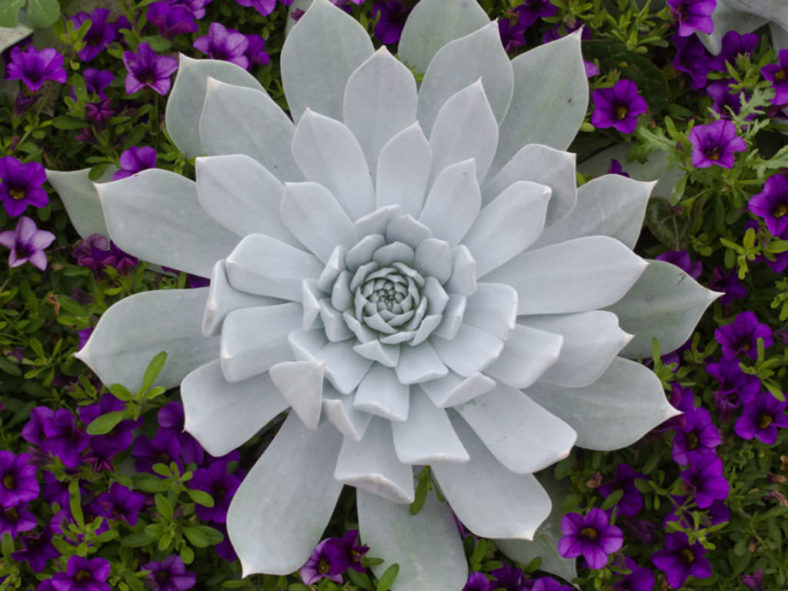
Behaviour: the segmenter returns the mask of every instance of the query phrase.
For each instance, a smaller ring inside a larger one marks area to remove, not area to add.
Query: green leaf
[[[95,419],[88,425],[86,430],[89,435],[104,435],[108,433],[120,422],[125,418],[125,410],[123,411],[114,411],[100,416]]]
[[[24,0],[3,0],[0,4],[0,27],[9,28],[17,27],[19,15],[19,9],[24,6]]]
[[[124,386],[120,384],[112,384],[109,388],[110,391],[114,396],[123,401],[129,401],[133,399],[133,398],[129,390]]]
[[[395,580],[398,574],[399,569],[399,565],[395,563],[388,567],[384,572],[380,578],[376,587],[376,591],[388,591]]]
[[[181,549],[180,554],[181,560],[187,565],[191,564],[194,560],[195,556],[194,551],[189,546],[185,546]]]
[[[201,530],[198,526],[191,526],[183,529],[184,535],[193,546],[199,548],[204,548],[210,546],[210,542],[208,538]]]
[[[57,129],[66,130],[74,130],[83,128],[87,125],[86,121],[68,116],[59,116],[52,119],[52,126]]]
[[[172,505],[167,498],[162,494],[156,494],[154,497],[154,503],[157,510],[165,519],[171,520],[173,517],[174,509]]]
[[[124,535],[121,539],[121,545],[128,547],[143,547],[152,543],[156,540],[144,533],[134,533],[132,534]]]
[[[140,390],[141,392],[145,392],[151,388],[154,382],[162,370],[166,361],[167,355],[166,351],[161,351],[153,357],[146,370],[144,376],[142,386]]]
[[[60,6],[58,0],[28,0],[26,14],[27,18],[34,27],[39,28],[47,28],[52,26],[60,17]]]
[[[79,479],[75,479],[70,481],[68,485],[70,510],[77,524],[80,528],[84,528],[84,517],[81,505],[81,495],[79,487]]]
[[[152,493],[169,491],[171,486],[168,481],[153,477],[144,477],[135,480],[136,488],[144,492]]]
[[[215,503],[211,495],[204,491],[198,490],[194,490],[190,489],[186,491],[193,501],[199,504],[208,507],[213,507]]]
[[[621,488],[612,492],[604,501],[601,506],[601,510],[606,510],[611,508],[619,502],[623,496],[624,492]]]

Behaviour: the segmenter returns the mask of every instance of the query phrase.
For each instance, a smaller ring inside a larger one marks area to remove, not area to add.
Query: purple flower
[[[55,573],[51,579],[53,590],[58,591],[111,591],[111,587],[106,582],[111,570],[110,564],[106,559],[98,557],[93,559],[89,559],[78,556],[71,556],[68,560],[65,573],[61,572]]]
[[[634,516],[638,514],[642,508],[643,504],[643,500],[642,495],[634,483],[639,479],[647,480],[646,476],[633,470],[631,466],[625,463],[617,464],[613,481],[602,485],[599,488],[600,493],[606,498],[615,491],[619,490],[623,490],[623,495],[617,504],[618,510],[620,515]]]
[[[326,548],[331,538],[322,541],[316,546],[309,558],[299,571],[302,581],[307,585],[311,585],[324,578],[327,578],[337,583],[342,583],[342,575],[337,573],[331,575],[332,567],[330,558],[326,552]]]
[[[788,229],[788,178],[780,174],[776,174],[766,180],[763,190],[749,199],[748,208],[752,213],[764,219],[768,230],[775,237],[780,235]]]
[[[776,444],[777,436],[777,427],[788,428],[788,415],[785,410],[788,406],[788,401],[781,402],[769,393],[764,393],[757,394],[750,402],[745,402],[743,411],[733,427],[739,437],[748,440],[755,438],[768,445]]]
[[[384,44],[388,45],[398,43],[406,20],[413,7],[412,4],[408,4],[402,0],[378,0],[372,7],[372,17],[377,19],[375,24],[374,31],[375,36]],[[502,22],[507,19],[501,19]]]
[[[8,263],[10,267],[17,267],[28,262],[43,271],[47,265],[47,260],[43,250],[54,241],[55,235],[48,231],[38,230],[32,219],[22,216],[19,220],[16,227],[13,231],[0,232],[0,244],[10,249]]]
[[[38,525],[35,516],[24,508],[22,504],[19,505],[0,509],[0,538],[6,533],[10,534],[12,538],[15,538],[21,533],[29,531],[33,529]]]
[[[200,519],[221,523],[225,523],[228,508],[233,496],[240,485],[241,479],[236,474],[227,474],[228,462],[221,460],[216,460],[207,468],[200,468],[194,471],[193,477],[189,484],[191,488],[207,492],[214,500],[214,507],[208,507],[197,503],[195,512]]]
[[[91,24],[83,39],[85,43],[85,47],[78,52],[78,57],[84,62],[90,61],[99,55],[106,45],[114,41],[116,34],[115,27],[106,22],[109,14],[109,10],[105,8],[96,8],[92,13],[80,12],[75,15],[70,19],[76,30],[85,22],[89,20]]]
[[[573,591],[572,587],[564,585],[551,577],[541,577],[535,580],[530,588],[530,591]]]
[[[549,0],[522,0],[524,1],[514,9],[520,14],[520,21],[526,29],[541,19],[554,16],[558,11],[558,7]]]
[[[36,535],[24,536],[21,539],[23,545],[23,549],[12,553],[12,558],[18,562],[27,562],[30,567],[34,572],[39,573],[45,569],[47,561],[57,558],[61,555],[52,543],[52,532],[49,527],[45,527],[41,532]]]
[[[101,494],[90,504],[90,509],[93,515],[116,519],[121,519],[126,523],[133,527],[136,523],[138,518],[138,513],[145,503],[145,495],[129,489],[116,482],[112,484],[109,491]]]
[[[727,71],[726,64],[727,62],[735,67],[738,57],[743,55],[752,56],[753,52],[757,48],[759,39],[757,35],[753,33],[742,35],[735,31],[728,31],[722,39],[720,54],[711,60],[711,68],[720,71]]]
[[[731,89],[731,85],[736,82],[732,80],[718,80],[709,83],[706,89],[707,94],[714,100],[712,108],[724,118],[728,120],[731,116],[731,112],[737,115],[741,108],[741,98],[744,93],[742,90],[735,94]]]
[[[183,6],[188,9],[194,18],[198,20],[202,19],[205,15],[205,6],[209,5],[212,0],[177,0],[176,4]],[[288,4],[293,0],[289,0],[286,2],[282,2]]]
[[[31,456],[27,454],[16,455],[9,451],[2,450],[0,454],[0,507],[8,508],[37,499],[40,491],[39,483],[36,478],[36,467],[29,463]]]
[[[763,574],[761,569],[757,569],[752,575],[742,575],[742,584],[746,587],[751,591],[763,591]]]
[[[265,39],[258,35],[252,34],[248,34],[246,37],[248,45],[244,55],[246,56],[250,63],[266,65],[270,62],[270,57],[264,49],[265,47]]]
[[[77,264],[90,268],[96,277],[105,267],[113,267],[121,274],[126,274],[136,267],[138,262],[136,258],[123,251],[105,237],[99,234],[92,234],[84,239],[72,252],[72,256],[77,260]]]
[[[746,298],[747,294],[746,289],[739,279],[736,270],[726,271],[719,267],[714,267],[712,278],[707,287],[716,291],[725,293],[719,300],[725,307],[734,300]]]
[[[665,540],[665,549],[655,553],[652,558],[652,562],[656,567],[665,572],[669,583],[673,588],[677,589],[683,586],[689,576],[694,576],[698,578],[706,578],[711,576],[712,572],[710,563],[705,557],[705,549],[698,541],[691,545],[687,536],[684,532],[667,533]]]
[[[611,161],[608,169],[606,174],[615,174],[629,178],[630,176],[629,174],[623,171],[621,163],[616,159],[611,159]]]
[[[697,506],[702,509],[707,508],[716,500],[725,500],[729,494],[729,484],[723,475],[723,463],[712,450],[704,453],[697,453],[692,456],[692,464],[679,475],[689,490],[694,493]]]
[[[18,216],[30,205],[40,208],[46,206],[50,200],[42,185],[46,180],[45,168],[38,162],[23,163],[14,157],[8,156],[0,158],[0,200],[9,216],[14,217]]]
[[[113,180],[123,179],[143,170],[156,167],[157,155],[154,148],[146,146],[141,147],[131,146],[121,154],[119,159],[120,169],[113,174]]]
[[[562,518],[561,527],[563,535],[558,544],[558,551],[564,558],[572,558],[582,555],[591,569],[600,569],[608,563],[608,555],[620,549],[623,544],[623,533],[621,529],[609,524],[609,518],[605,512],[597,508],[592,508],[585,517],[577,513],[568,513]]]
[[[771,82],[775,91],[775,96],[772,102],[775,105],[783,105],[788,103],[788,49],[780,49],[778,59],[778,64],[770,64],[762,67],[761,72],[764,78]]]
[[[690,75],[692,82],[694,88],[703,88],[706,84],[706,78],[711,66],[711,57],[700,40],[696,36],[684,37],[674,36],[670,39],[676,47],[677,52],[673,62],[673,65],[676,70],[684,72]]]
[[[21,433],[22,438],[29,442],[42,447],[45,438],[44,429],[44,423],[52,418],[54,411],[47,407],[40,406],[33,408],[30,412],[30,419],[23,427]]]
[[[80,465],[80,454],[89,446],[89,439],[82,429],[78,428],[70,411],[63,409],[57,409],[53,414],[51,418],[43,422],[44,433],[46,438],[43,443],[44,450],[59,457],[67,468],[74,469]]]
[[[680,426],[676,430],[673,442],[673,460],[680,465],[692,464],[691,455],[715,449],[722,441],[721,435],[712,421],[710,412],[702,407],[693,407],[685,411],[683,415],[676,417]]]
[[[240,5],[246,7],[252,7],[256,10],[263,16],[269,15],[276,8],[276,0],[235,0]]]
[[[516,48],[526,44],[525,33],[526,27],[520,22],[521,13],[513,9],[507,9],[498,21],[499,35],[505,51],[509,52]]]
[[[114,79],[113,71],[107,70],[99,70],[92,68],[87,68],[82,75],[84,79],[88,93],[97,94],[102,100],[107,98],[104,90],[111,84]]]
[[[625,564],[626,568],[631,571],[630,574],[626,575],[616,583],[614,587],[615,591],[652,591],[654,584],[654,573],[649,569],[639,567],[635,561],[629,557],[625,557]]]
[[[349,568],[361,573],[366,571],[361,559],[369,549],[368,547],[360,544],[359,535],[358,530],[350,530],[341,538],[330,538],[326,547],[325,552],[329,558],[331,565],[331,574],[341,574],[348,570]]]
[[[152,591],[184,591],[193,587],[196,581],[196,575],[192,572],[186,570],[185,565],[182,560],[178,555],[172,555],[159,562],[151,562],[142,566],[140,570],[146,570],[151,571],[146,577],[148,588]]]
[[[690,130],[689,139],[693,146],[692,155],[692,164],[697,168],[706,168],[714,165],[726,168],[732,168],[734,163],[734,153],[746,150],[747,146],[745,141],[737,135],[737,130],[735,124],[726,120],[717,120],[710,124],[697,126]]]
[[[185,6],[164,1],[157,1],[149,5],[146,14],[146,19],[157,28],[160,35],[167,39],[171,39],[179,34],[194,33],[199,29],[190,10]]]
[[[503,588],[507,591],[521,591],[525,586],[525,577],[521,570],[504,563],[500,568],[492,570],[491,573],[495,578],[496,585],[493,589]]]
[[[233,29],[229,29],[217,22],[212,22],[209,27],[208,35],[197,38],[193,44],[194,48],[208,55],[214,59],[228,61],[248,70],[250,63],[248,58],[245,54],[249,43],[245,35]]]
[[[637,117],[648,110],[647,102],[638,94],[637,85],[631,81],[622,79],[617,82],[614,87],[595,90],[592,95],[594,106],[594,110],[591,117],[591,123],[598,128],[614,127],[622,133],[632,133],[637,125]]]
[[[64,58],[55,48],[45,48],[39,51],[30,44],[24,51],[17,47],[11,48],[10,61],[7,65],[6,76],[7,80],[20,79],[33,92],[40,90],[46,80],[52,80],[61,84],[65,83],[67,79],[66,72],[63,66]]]
[[[176,458],[180,457],[185,463],[193,463],[202,464],[204,457],[204,450],[194,438],[184,431],[184,412],[182,404],[176,400],[168,403],[158,411],[157,416],[159,429],[153,439],[154,446],[169,450],[172,457]]]
[[[142,419],[136,421],[125,420],[116,425],[110,433],[104,435],[90,436],[90,446],[86,459],[91,462],[96,470],[103,469],[112,470],[111,459],[122,450],[128,449],[132,441],[132,431],[141,425]],[[105,393],[100,401],[79,408],[80,420],[87,425],[99,416],[112,412],[125,410],[125,404],[110,393]]]
[[[699,261],[693,263],[690,258],[689,253],[683,250],[671,250],[654,257],[658,260],[668,262],[680,268],[695,279],[699,278],[702,272],[702,263]]]
[[[757,338],[763,339],[764,348],[769,348],[773,343],[772,332],[768,325],[760,323],[753,311],[746,311],[737,315],[733,322],[729,324],[716,329],[714,334],[716,341],[722,346],[722,354],[725,359],[732,359],[737,358],[739,354],[743,353],[751,359],[757,359]]]
[[[105,99],[101,101],[93,103],[87,103],[85,106],[85,118],[99,128],[102,128],[109,118],[113,116],[115,112],[110,106],[111,100],[109,99]]]
[[[139,44],[136,54],[129,51],[123,53],[123,62],[127,70],[127,76],[125,80],[125,89],[127,94],[133,94],[147,87],[162,95],[166,94],[171,86],[170,76],[178,69],[178,62],[176,58],[171,56],[159,56],[144,42]]]
[[[490,582],[488,578],[481,572],[474,572],[469,575],[467,582],[461,591],[491,591]]]
[[[714,31],[714,25],[711,16],[716,6],[716,0],[667,0],[667,4],[678,18],[679,22],[678,35],[684,37],[690,36],[697,31],[710,34]]]

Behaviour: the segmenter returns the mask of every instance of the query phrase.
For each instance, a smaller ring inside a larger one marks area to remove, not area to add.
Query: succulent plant
[[[551,510],[550,498],[532,474],[567,456],[574,445],[602,451],[627,446],[677,411],[668,404],[659,378],[633,358],[651,355],[653,338],[665,353],[683,344],[714,295],[672,264],[645,261],[633,252],[653,184],[608,174],[576,188],[574,155],[565,151],[584,119],[589,95],[577,33],[508,60],[496,27],[474,1],[422,0],[409,16],[399,47],[401,62],[383,48],[376,52],[364,28],[326,0],[316,0],[287,37],[280,61],[289,117],[248,73],[233,64],[183,57],[166,110],[167,130],[180,151],[195,160],[196,182],[165,170],[149,169],[117,182],[95,184],[110,236],[120,247],[143,259],[210,278],[209,288],[144,292],[119,301],[104,314],[80,356],[105,383],[139,384],[146,364],[162,349],[169,353],[159,384],[181,388],[187,428],[211,454],[222,455],[241,445],[278,414],[289,413],[276,436],[249,473],[232,501],[226,525],[245,573],[288,574],[303,565],[327,525],[343,485],[355,486],[362,540],[384,561],[376,570],[399,562],[398,589],[460,590],[468,568],[453,514],[473,533],[491,538],[530,539]],[[49,173],[83,229],[102,223],[84,216],[95,196],[81,173]],[[433,496],[412,516],[415,467],[428,466],[447,503]]]

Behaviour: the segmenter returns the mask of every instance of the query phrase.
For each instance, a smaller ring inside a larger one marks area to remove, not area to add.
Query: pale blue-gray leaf
[[[524,252],[485,276],[485,281],[511,284],[518,291],[518,314],[530,314],[566,313],[593,310],[613,304],[624,296],[646,267],[646,262],[617,240],[604,236],[588,236]]]
[[[393,503],[413,503],[415,492],[413,478],[412,467],[399,461],[394,451],[390,422],[379,417],[373,417],[361,440],[356,442],[349,438],[344,438],[337,461],[334,476],[340,482],[368,491]]]
[[[232,311],[237,309],[281,303],[274,299],[240,291],[230,285],[227,278],[225,259],[216,262],[210,279],[209,293],[203,316],[202,331],[205,336],[211,336],[219,333],[225,316]]]
[[[307,428],[316,430],[320,420],[322,403],[324,364],[312,361],[288,361],[279,363],[271,367],[268,373],[271,380],[284,399],[288,401],[295,412]]]
[[[167,360],[155,384],[168,388],[176,386],[188,373],[218,356],[219,337],[203,337],[200,322],[208,294],[208,288],[152,291],[131,295],[114,304],[101,316],[87,344],[75,356],[88,365],[106,385],[120,383],[133,391],[141,386],[146,368],[155,355],[162,351],[167,352]]]
[[[298,570],[304,563],[320,539],[328,523],[343,485],[334,478],[332,469],[343,437],[329,421],[323,422],[316,432],[307,429],[295,414],[291,413],[268,448],[246,476],[235,494],[228,510],[227,523],[229,537],[241,563],[243,576],[258,573],[286,575]],[[293,518],[298,515],[298,527],[293,527]]]
[[[503,342],[497,337],[484,330],[463,323],[452,340],[447,340],[437,336],[430,341],[437,354],[446,366],[463,377],[467,377],[486,368],[498,358],[503,348]]]
[[[432,160],[431,148],[418,123],[414,123],[394,136],[383,146],[377,163],[376,186],[376,208],[396,204],[400,206],[403,212],[414,218],[418,217],[422,209],[428,183]]]
[[[246,154],[259,162],[277,178],[283,181],[299,181],[303,178],[293,159],[290,147],[294,131],[293,123],[265,91],[228,84],[210,78],[207,83],[205,100],[199,123],[199,134],[206,153],[213,155]]]
[[[550,498],[532,474],[516,474],[500,464],[465,421],[456,416],[452,423],[463,444],[470,455],[470,461],[461,464],[435,463],[431,467],[443,493],[460,521],[475,535],[490,538],[501,538],[532,539],[537,528],[550,513],[551,505]]]
[[[294,120],[298,121],[307,108],[338,120],[342,120],[344,90],[350,75],[375,51],[366,30],[352,17],[326,0],[315,0],[287,37],[281,52],[281,74],[285,95]]]
[[[648,199],[656,183],[638,181],[619,175],[611,174],[596,178],[579,188],[577,194],[577,204],[571,212],[555,224],[547,227],[533,246],[537,248],[583,236],[604,235],[617,239],[630,248],[634,248],[642,227]]]
[[[58,171],[46,170],[47,180],[55,189],[62,200],[71,221],[77,232],[83,239],[93,234],[100,234],[108,239],[109,235],[100,200],[93,183],[88,176],[91,168],[73,171]],[[111,165],[97,182],[109,182],[117,168]]]
[[[485,374],[499,382],[515,388],[525,388],[529,386],[541,377],[545,371],[557,362],[562,349],[563,339],[562,335],[517,324],[504,346],[503,350],[498,358],[484,370]]]
[[[406,421],[395,422],[391,423],[395,452],[400,461],[407,464],[418,465],[468,462],[469,456],[456,434],[444,409],[436,407],[419,387],[414,387],[414,394],[412,398],[410,412]]]
[[[493,171],[500,170],[522,146],[529,144],[542,144],[565,151],[577,133],[586,113],[588,101],[588,85],[580,47],[580,31],[530,50],[513,60],[515,84],[513,100],[501,126],[501,134],[498,151],[493,166]]]
[[[209,277],[215,262],[228,254],[238,242],[238,236],[223,227],[206,213],[199,205],[195,182],[172,172],[159,169],[148,169],[122,180],[94,185],[100,197],[111,239],[122,249],[144,260],[195,274],[204,277]]]
[[[237,448],[249,439],[271,420],[288,407],[287,401],[280,395],[267,374],[236,383],[227,382],[222,374],[218,359],[196,369],[187,375],[181,384],[181,396],[185,413],[184,430],[193,435],[212,456],[220,457]]]
[[[429,134],[439,110],[452,95],[481,78],[485,94],[498,122],[502,121],[512,99],[514,84],[514,77],[511,63],[502,45],[497,21],[492,22],[464,37],[452,41],[438,50],[426,71],[419,89],[419,120],[425,132]]]
[[[354,408],[382,417],[391,421],[407,421],[410,403],[410,386],[400,383],[397,379],[392,369],[379,364],[374,364],[361,381],[355,394],[353,404]]]
[[[487,331],[505,342],[510,336],[515,327],[517,315],[517,291],[509,285],[501,283],[483,283],[478,284],[475,293],[468,298],[464,318],[465,323]]]
[[[227,61],[203,59],[196,60],[179,53],[179,65],[173,87],[168,99],[165,114],[165,124],[169,135],[180,151],[190,158],[206,153],[206,149],[200,141],[199,124],[206,93],[206,86],[208,77],[230,84],[265,91],[256,78],[242,68]]]
[[[546,370],[540,379],[567,387],[580,387],[588,385],[597,380],[605,371],[615,357],[633,337],[619,328],[617,316],[607,311],[596,310],[574,314],[563,314],[540,316],[524,316],[519,318],[519,323],[533,328],[563,336],[563,342],[558,361]]]
[[[535,402],[521,391],[499,383],[492,391],[455,408],[498,460],[511,471],[520,474],[536,472],[568,456],[577,436],[574,430],[564,421]]]
[[[371,568],[378,578],[393,564],[399,564],[399,572],[391,591],[458,591],[467,581],[468,565],[452,511],[448,504],[439,502],[433,494],[429,494],[424,505],[416,515],[411,515],[407,505],[392,503],[376,495],[358,489],[356,495],[360,529],[362,542],[370,547],[370,554],[383,558],[384,562]]]
[[[482,195],[483,203],[487,204],[510,185],[518,181],[529,181],[542,184],[550,188],[552,192],[546,216],[546,222],[548,226],[565,216],[574,208],[577,201],[577,193],[575,168],[576,154],[537,144],[530,144],[520,148],[495,176],[482,185]]]
[[[400,57],[409,66],[422,73],[426,72],[430,62],[438,51],[453,40],[463,37],[488,24],[489,19],[484,11],[475,1],[459,0],[422,0],[412,10],[406,21],[398,47]]]
[[[363,150],[371,174],[375,173],[381,149],[393,136],[416,121],[417,109],[417,91],[416,82],[411,72],[383,46],[359,67],[349,78],[344,93],[343,116],[345,123],[358,140]]]
[[[419,221],[430,229],[435,237],[446,241],[454,247],[464,237],[478,215],[481,204],[480,192],[473,158],[455,163],[442,170],[432,187],[426,199]]]
[[[435,179],[449,166],[472,158],[475,163],[476,176],[481,183],[485,178],[492,162],[498,143],[499,131],[497,122],[480,80],[473,83],[452,95],[440,108],[429,136],[433,159],[431,178]]]
[[[601,378],[588,386],[581,388],[567,388],[543,382],[539,382],[528,388],[528,395],[540,405],[566,422],[577,432],[577,445],[590,449],[608,451],[622,448],[632,444],[662,422],[681,413],[668,404],[660,379],[650,370],[641,364],[620,358],[615,358]]]
[[[424,382],[420,386],[436,407],[446,408],[465,403],[492,390],[496,384],[494,380],[480,373],[464,378],[455,373],[451,372],[441,378]]]
[[[680,347],[691,335],[700,318],[708,306],[722,294],[705,288],[677,266],[666,262],[653,260],[638,280],[622,299],[608,309],[617,315],[622,329],[635,336],[623,350],[622,355],[635,358],[652,356],[652,340],[656,337],[660,346],[660,354],[664,355]]]
[[[399,360],[395,369],[397,377],[402,384],[410,384],[419,383],[442,377],[448,373],[448,369],[441,360],[429,342],[424,342],[415,347],[407,346],[402,347]]]

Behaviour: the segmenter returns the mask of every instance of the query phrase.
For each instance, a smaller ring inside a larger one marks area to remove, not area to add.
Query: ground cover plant
[[[161,352],[121,383],[103,383],[74,354],[85,346],[97,322],[113,304],[141,291],[204,288],[205,278],[138,260],[107,239],[103,218],[84,206],[96,194],[89,181],[121,180],[154,167],[199,180],[199,163],[182,149],[183,128],[165,127],[165,107],[176,77],[201,57],[227,61],[250,72],[281,108],[303,109],[286,103],[280,66],[285,37],[309,3],[266,0],[180,0],[99,2],[23,0],[6,3],[0,12],[4,69],[0,100],[0,231],[1,259],[0,355],[0,589],[405,589],[409,565],[384,562],[360,525],[349,486],[342,491],[322,539],[301,568],[290,574],[249,574],[228,540],[228,508],[243,479],[286,422],[279,414],[237,450],[207,450],[185,431],[181,391],[157,385],[177,360]],[[455,507],[469,590],[645,589],[781,589],[788,586],[785,550],[788,461],[785,444],[788,319],[788,148],[785,143],[788,67],[785,9],[766,1],[756,14],[735,0],[671,0],[660,2],[558,0],[480,1],[510,58],[558,39],[581,39],[590,103],[569,152],[576,153],[580,187],[606,174],[659,182],[651,193],[635,254],[676,267],[718,295],[684,345],[666,355],[664,341],[651,341],[637,357],[656,374],[677,415],[655,410],[655,428],[632,445],[613,451],[574,450],[537,476],[552,498],[552,511],[530,544],[480,538],[464,528],[461,505]],[[416,3],[403,0],[335,2],[367,30],[374,44],[396,55],[404,22]],[[440,470],[419,469],[408,513],[417,515],[446,503]],[[462,2],[445,2],[447,22]],[[87,169],[80,178],[56,172]],[[681,280],[667,292],[683,295]],[[151,244],[167,244],[166,238],[150,236]]]

